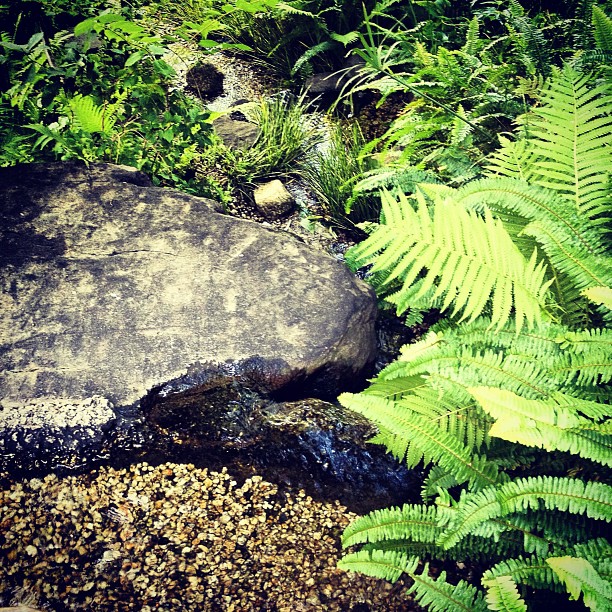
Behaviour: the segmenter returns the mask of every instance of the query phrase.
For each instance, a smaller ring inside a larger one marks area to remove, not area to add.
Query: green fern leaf
[[[599,287],[595,286],[596,287],[590,287],[582,291],[582,294],[586,296],[589,300],[597,304],[600,304],[611,310],[612,310],[612,288],[604,286]]]
[[[519,557],[515,559],[509,558],[502,561],[494,565],[484,572],[482,580],[483,582],[494,579],[510,578],[515,583],[522,584],[526,584],[534,588],[541,588],[548,589],[553,588],[559,581],[556,575],[544,559],[538,556],[532,556],[527,558]]]
[[[453,475],[444,470],[435,464],[429,471],[424,480],[421,495],[424,502],[426,502],[438,494],[440,489],[447,490],[457,485],[458,484]]]
[[[612,19],[605,14],[601,7],[595,4],[593,4],[592,17],[593,33],[598,50],[612,52]]]
[[[486,458],[475,455],[452,435],[440,429],[436,423],[405,408],[401,404],[378,397],[344,393],[337,399],[342,405],[359,413],[391,433],[387,440],[387,449],[400,460],[404,460],[411,451],[411,460],[418,456],[427,463],[434,461],[453,474],[459,483],[467,481],[476,486],[485,486],[497,480],[497,469],[494,463],[487,462]],[[409,450],[413,444],[417,452]]]
[[[400,551],[384,551],[375,549],[371,551],[364,550],[346,555],[338,562],[338,568],[361,573],[393,582],[397,581],[403,573],[411,574],[415,572],[419,561],[417,557],[410,557]]]
[[[387,540],[398,540],[405,539],[417,542],[434,543],[441,532],[440,518],[445,509],[434,506],[416,505],[407,504],[400,508],[390,508],[374,511],[353,521],[345,530],[342,536],[342,548],[364,543],[377,543]]]
[[[511,178],[527,182],[531,179],[531,167],[529,160],[532,152],[527,139],[521,139],[513,141],[503,136],[499,136],[500,148],[488,157],[486,168],[491,174],[501,177]]]
[[[110,133],[118,117],[103,106],[98,106],[92,97],[78,94],[69,100],[69,106],[73,114],[73,123],[77,129],[81,129],[88,133]]]
[[[486,600],[489,610],[508,612],[527,612],[527,606],[524,600],[520,597],[516,583],[509,576],[501,576],[482,580],[483,585],[487,588]]]
[[[411,557],[399,551],[374,549],[361,551],[347,555],[341,559],[338,565],[341,569],[356,571],[371,576],[388,580],[395,582],[405,572],[414,582],[408,593],[413,592],[417,601],[423,606],[427,606],[431,612],[485,612],[486,604],[482,595],[476,588],[462,580],[456,585],[452,585],[446,582],[446,573],[442,572],[436,580],[427,576],[428,568],[426,564],[421,574],[416,571],[420,560],[416,557]]]
[[[552,233],[557,233],[576,248],[591,255],[603,255],[606,251],[600,235],[594,231],[592,224],[575,210],[565,197],[560,197],[554,191],[531,185],[519,180],[502,178],[498,179],[487,178],[475,181],[459,189],[454,196],[456,201],[471,209],[480,210],[485,206],[497,214],[511,212],[524,219],[525,226],[530,222],[539,222],[546,227],[551,228]]]
[[[477,451],[488,441],[487,430],[492,422],[480,410],[469,395],[458,390],[451,396],[440,389],[427,384],[424,378],[420,376],[389,379],[378,378],[363,395],[375,395],[396,401],[401,409],[412,411],[416,414],[428,419],[437,425],[441,430],[453,435],[470,449]],[[416,466],[424,455],[411,446],[406,451],[406,462],[411,467]],[[385,440],[386,445],[390,437],[394,436],[393,432],[388,432],[378,442]],[[413,452],[409,458],[409,451]]]
[[[416,601],[422,606],[426,606],[431,612],[455,612],[459,611],[472,612],[478,612],[486,610],[486,603],[482,594],[477,588],[461,579],[455,586],[446,581],[446,572],[441,572],[437,579],[431,578],[428,574],[428,567],[426,563],[421,574],[409,573],[414,583],[407,593],[414,593]]]
[[[324,41],[311,47],[297,59],[291,70],[291,75],[293,76],[297,74],[302,70],[304,66],[308,64],[312,58],[331,49],[333,45],[328,41]]]
[[[463,493],[455,508],[456,512],[449,526],[440,537],[438,544],[444,548],[449,548],[455,545],[478,526],[488,521],[506,516],[510,514],[539,508],[541,502],[546,509],[564,511],[580,515],[586,513],[591,519],[612,520],[612,486],[593,481],[585,483],[578,479],[542,476],[515,480],[497,487],[489,487],[476,493]]]
[[[418,209],[414,210],[404,195],[395,200],[387,193],[383,198],[386,222],[375,227],[367,240],[353,248],[351,258],[362,265],[374,261],[372,272],[385,275],[384,286],[398,280],[402,282],[400,293],[410,291],[421,272],[426,271],[418,297],[435,287],[434,297],[444,296],[443,310],[454,304],[454,315],[463,310],[462,319],[475,320],[491,301],[493,323],[499,328],[503,327],[514,308],[517,331],[525,323],[532,325],[542,319],[544,297],[550,282],[544,282],[545,268],[536,261],[535,251],[529,261],[525,260],[501,224],[485,209],[484,219],[468,211],[451,199],[435,199],[431,216],[423,195],[418,196]],[[455,219],[453,224],[447,222],[449,217]]]
[[[578,600],[582,592],[585,605],[591,610],[602,612],[612,609],[612,585],[601,577],[592,565],[585,559],[566,556],[562,557],[551,557],[546,560],[567,588],[573,600]]]
[[[452,394],[460,404],[469,405],[460,390],[472,386],[497,386],[530,398],[544,398],[558,388],[559,382],[551,378],[551,372],[543,365],[521,355],[505,354],[500,351],[478,350],[470,346],[461,347],[454,344],[442,345],[437,351],[410,361],[399,360],[391,364],[381,371],[377,380],[391,380],[397,378],[428,374],[429,383],[437,389],[452,389]],[[559,362],[554,362],[559,369]]]
[[[467,55],[475,56],[483,45],[479,38],[479,29],[480,25],[477,16],[475,16],[469,21],[468,28],[466,35],[466,41],[462,49],[462,52]]]
[[[356,41],[359,37],[358,32],[352,31],[343,35],[333,32],[330,33],[330,38],[341,43],[346,47],[347,45]]]
[[[604,286],[612,282],[612,266],[609,258],[592,254],[583,249],[582,245],[578,245],[569,241],[568,237],[557,231],[552,225],[539,222],[532,222],[524,230],[524,234],[533,236],[546,253],[555,269],[571,278],[573,285],[580,290],[595,286]]]
[[[591,75],[580,73],[567,64],[562,72],[558,73],[542,96],[542,105],[535,109],[531,129],[536,131],[536,136],[532,141],[538,159],[534,166],[537,184],[561,193],[570,199],[577,213],[593,218],[610,211],[610,192],[607,175],[610,165],[610,158],[607,144],[612,138],[612,115],[608,112],[612,105],[612,98],[606,85],[592,86]]]
[[[520,397],[514,393],[497,388],[483,387],[475,387],[468,389],[479,402],[486,412],[496,419],[490,430],[489,435],[525,445],[539,447],[551,451],[555,450],[571,452],[608,466],[612,465],[612,437],[589,429],[595,429],[593,422],[578,415],[582,405],[587,413],[591,409],[593,403],[556,393],[550,400],[533,400]]]
[[[587,559],[593,566],[601,576],[612,585],[612,546],[605,538],[597,538],[575,544],[572,556],[575,556]]]

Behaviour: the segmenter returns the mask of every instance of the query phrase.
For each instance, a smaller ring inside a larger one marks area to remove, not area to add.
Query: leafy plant
[[[364,546],[344,557],[339,566],[395,581],[404,573],[411,577],[416,600],[434,610],[527,610],[529,588],[566,592],[593,610],[607,610],[612,604],[610,577],[612,546],[604,539],[606,523],[612,520],[612,487],[604,482],[612,463],[609,401],[612,377],[611,333],[600,326],[611,318],[608,303],[612,274],[605,229],[610,211],[609,142],[612,135],[612,98],[607,87],[567,66],[555,71],[536,108],[524,119],[522,137],[514,142],[503,138],[501,149],[489,159],[489,176],[457,189],[436,185],[420,184],[415,198],[384,196],[381,223],[365,225],[370,237],[347,253],[354,267],[372,263],[371,278],[380,295],[415,321],[426,308],[450,310],[450,319],[436,325],[422,341],[405,346],[399,359],[385,368],[364,393],[341,395],[340,403],[369,417],[380,429],[374,440],[410,466],[431,466],[423,487],[423,503],[376,511],[349,525],[343,536],[344,547]],[[436,579],[428,577],[428,564],[420,566],[420,558],[489,563],[479,586],[463,581],[451,586],[443,573]]]
[[[26,44],[15,44],[6,34],[0,43],[12,86],[0,95],[0,110],[7,120],[0,129],[7,145],[0,160],[3,165],[49,159],[78,159],[88,162],[98,160],[131,165],[149,173],[157,183],[181,186],[189,191],[199,191],[192,179],[192,166],[209,142],[209,113],[196,101],[176,90],[169,90],[170,80],[176,74],[163,57],[169,52],[165,39],[150,32],[140,24],[121,15],[108,11],[79,23],[73,32],[58,32],[48,40],[42,32],[33,35]]]
[[[361,155],[365,144],[358,125],[347,126],[338,123],[330,126],[325,143],[305,159],[301,171],[325,212],[326,220],[330,224],[355,232],[357,223],[377,219],[380,211],[378,197],[363,195],[353,198],[352,194],[355,181],[376,163],[372,157]]]
[[[316,123],[316,116],[308,116],[306,103],[303,95],[295,99],[288,91],[285,95],[281,93],[271,97],[243,107],[244,111],[250,119],[259,126],[259,135],[254,145],[242,155],[241,160],[244,172],[253,180],[278,174],[288,173],[295,168],[299,159],[312,150],[322,139],[321,129]]]

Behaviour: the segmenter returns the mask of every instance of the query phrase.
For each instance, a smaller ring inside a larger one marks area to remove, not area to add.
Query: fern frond
[[[612,19],[605,14],[601,7],[594,3],[592,11],[592,15],[593,35],[597,46],[600,51],[605,51],[612,52]]]
[[[440,517],[444,511],[442,507],[406,504],[400,508],[388,508],[374,511],[353,521],[345,530],[341,539],[343,548],[364,543],[376,543],[387,540],[394,540],[407,539],[417,542],[434,543],[441,532]]]
[[[378,378],[363,395],[374,395],[395,400],[401,408],[412,411],[416,414],[428,419],[443,431],[453,435],[468,448],[477,451],[488,441],[487,431],[491,423],[490,419],[478,409],[477,405],[468,394],[456,390],[452,395],[446,394],[440,389],[427,384],[424,378],[420,376],[390,379]],[[406,462],[411,467],[415,467],[420,461],[423,455],[406,456]]]
[[[311,59],[331,49],[334,46],[328,41],[323,41],[323,42],[308,48],[306,52],[301,55],[296,61],[291,69],[291,76],[297,75],[304,66],[308,65]]]
[[[483,584],[487,581],[492,579],[509,578],[515,583],[520,584],[525,584],[533,588],[540,588],[549,589],[559,582],[557,577],[544,558],[535,555],[527,558],[519,557],[514,559],[510,558],[504,560],[494,565],[485,571],[482,578]]]
[[[338,562],[338,568],[346,570],[361,573],[393,582],[397,581],[403,573],[414,574],[420,560],[416,557],[410,557],[400,551],[386,551],[374,549],[370,551],[364,550],[346,555]]]
[[[409,291],[421,272],[426,271],[420,295],[435,287],[434,297],[444,296],[443,310],[454,304],[454,314],[462,313],[462,319],[475,320],[491,301],[493,324],[501,329],[510,316],[510,312],[514,308],[517,331],[526,323],[530,326],[542,319],[544,297],[549,283],[544,280],[545,268],[536,261],[535,251],[529,262],[524,258],[498,220],[494,219],[486,208],[482,219],[451,199],[435,199],[431,215],[423,195],[418,195],[418,209],[414,210],[406,197],[401,194],[396,201],[387,193],[383,198],[384,223],[375,227],[368,239],[353,248],[351,257],[362,265],[374,261],[372,272],[385,275],[384,286],[398,279],[403,285],[398,294]],[[450,215],[455,220],[451,225],[447,221]]]
[[[486,168],[491,174],[501,177],[517,179],[526,182],[530,181],[531,175],[531,167],[529,161],[531,154],[531,150],[528,139],[511,140],[503,136],[499,136],[500,148],[488,156]]]
[[[428,374],[429,383],[437,389],[446,389],[452,387],[453,396],[464,405],[468,405],[460,390],[473,386],[487,386],[504,388],[527,398],[541,398],[546,397],[558,388],[558,382],[551,378],[550,370],[531,359],[521,355],[505,354],[500,351],[478,350],[468,345],[463,347],[450,344],[441,346],[438,350],[409,361],[399,360],[391,364],[379,373],[378,379],[389,380],[401,377]]]
[[[582,291],[582,294],[594,303],[603,305],[606,309],[612,310],[612,288],[608,287],[590,287]]]
[[[502,517],[515,512],[523,512],[531,508],[539,508],[541,502],[546,509],[564,511],[577,514],[586,514],[592,519],[612,520],[612,487],[603,483],[592,481],[586,483],[578,479],[541,476],[532,478],[517,479],[497,487],[489,487],[477,493],[463,493],[456,507],[456,511],[449,526],[440,537],[438,544],[446,549],[452,547],[476,527],[492,519]]]
[[[88,133],[110,133],[117,119],[116,113],[112,112],[116,107],[112,107],[99,106],[92,97],[77,94],[69,100],[69,106],[73,114],[73,123],[77,129],[81,129]]]
[[[479,612],[487,609],[482,592],[462,579],[454,586],[446,581],[446,572],[442,572],[435,580],[428,575],[428,567],[426,563],[421,574],[410,573],[409,576],[415,581],[407,593],[413,593],[416,600],[420,605],[425,606],[433,612],[455,612],[459,611],[472,612]]]
[[[432,466],[424,480],[421,495],[423,501],[426,502],[438,494],[440,489],[447,490],[457,485],[457,482],[453,475],[436,465],[437,466]]]
[[[474,16],[468,24],[468,27],[466,35],[466,41],[462,49],[463,54],[475,56],[482,46],[482,42],[479,38],[479,32],[480,24],[477,16]]]
[[[612,380],[612,356],[610,353],[604,354],[598,354],[595,352],[573,354],[572,352],[567,352],[562,355],[554,366],[550,370],[552,375],[565,381],[568,386],[572,384],[584,386],[604,385]]]
[[[592,565],[586,559],[566,556],[562,557],[551,557],[546,560],[558,577],[566,586],[572,598],[577,601],[582,593],[585,604],[589,609],[602,612],[612,609],[612,584],[602,578]]]
[[[418,557],[411,557],[399,551],[384,551],[375,549],[358,551],[345,556],[339,561],[338,566],[342,569],[359,572],[371,576],[388,580],[395,583],[404,572],[415,582],[406,593],[413,593],[416,600],[420,605],[425,606],[433,612],[485,612],[486,604],[481,592],[473,586],[462,580],[456,586],[446,582],[446,573],[442,571],[437,579],[429,578],[428,573],[428,567],[426,563],[421,573],[417,573],[419,561]]]
[[[525,220],[525,226],[530,222],[538,222],[560,236],[575,248],[592,255],[604,255],[606,250],[599,234],[595,232],[591,223],[574,210],[568,200],[549,190],[514,179],[499,178],[485,178],[473,182],[460,188],[454,196],[457,202],[479,211],[485,206],[497,214],[509,212],[514,213]]]
[[[594,423],[580,416],[581,405],[584,405],[584,411],[591,411],[593,403],[556,393],[550,400],[535,400],[522,398],[514,393],[497,388],[483,387],[474,387],[468,389],[479,402],[485,411],[496,420],[489,431],[489,435],[525,445],[539,447],[551,451],[556,450],[570,452],[605,465],[612,465],[612,437],[589,429],[596,429]]]
[[[612,267],[610,258],[590,253],[581,245],[568,241],[568,236],[556,232],[556,228],[550,224],[539,222],[533,222],[525,227],[524,234],[534,237],[546,253],[552,265],[555,269],[569,277],[574,287],[580,290],[595,286],[604,286],[612,282]]]
[[[400,403],[387,400],[379,397],[344,393],[337,399],[342,405],[361,414],[390,433],[386,440],[387,449],[401,461],[408,459],[413,463],[416,457],[427,463],[434,461],[453,474],[459,483],[467,481],[474,486],[484,486],[497,481],[497,468],[495,464],[487,461],[485,457],[476,455],[452,435],[440,429],[436,423],[405,408]]]
[[[575,544],[572,555],[587,559],[595,568],[601,576],[612,585],[612,546],[605,538],[597,538]]]
[[[488,605],[488,609],[497,611],[508,612],[527,612],[527,606],[525,602],[519,594],[517,586],[513,579],[508,576],[501,576],[490,578],[483,578],[482,583],[487,590],[485,598]]]
[[[576,212],[592,219],[610,210],[610,188],[607,175],[610,165],[610,156],[607,144],[612,137],[612,115],[608,112],[612,105],[612,98],[606,85],[592,85],[591,75],[580,73],[567,64],[551,82],[542,97],[542,105],[535,109],[531,124],[535,134],[532,141],[537,159],[534,168],[537,184],[561,193],[571,201]]]
[[[595,355],[612,360],[612,329],[586,329],[588,330],[576,331],[566,330],[558,335],[557,341],[562,349],[570,351],[574,353]]]

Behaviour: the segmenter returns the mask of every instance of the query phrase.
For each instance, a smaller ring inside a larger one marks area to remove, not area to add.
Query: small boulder
[[[296,203],[295,199],[280,180],[276,179],[259,186],[254,191],[253,195],[256,207],[263,216],[270,220],[274,220],[282,217],[294,210]]]
[[[213,122],[213,126],[216,133],[227,147],[235,149],[247,149],[253,146],[257,139],[260,131],[258,126],[252,123],[246,121],[234,119],[225,115],[220,117]]]

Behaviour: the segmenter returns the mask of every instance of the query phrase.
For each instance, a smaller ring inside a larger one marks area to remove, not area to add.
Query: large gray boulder
[[[375,358],[375,302],[372,292],[332,258],[283,233],[219,213],[215,202],[152,186],[146,176],[130,168],[99,164],[87,167],[72,163],[22,166],[0,169],[0,404],[9,407],[13,422],[16,409],[64,402],[68,406],[93,397],[102,398],[116,407],[138,406],[145,395],[159,403],[181,394],[195,395],[211,364],[221,364],[233,374],[243,374],[253,388],[276,397],[330,396],[357,383]]]

